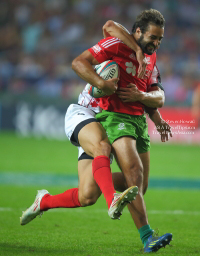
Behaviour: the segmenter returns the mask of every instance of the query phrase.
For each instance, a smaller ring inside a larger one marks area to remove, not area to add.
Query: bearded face
[[[161,41],[163,37],[164,32],[164,28],[161,28],[157,26],[153,25],[149,25],[147,30],[145,33],[141,33],[140,37],[137,40],[138,45],[140,46],[143,52],[149,55],[152,55],[159,47],[161,43]]]
[[[151,55],[155,52],[156,48],[155,45],[151,42],[146,42],[144,38],[144,37],[143,33],[138,40],[137,42],[140,47],[144,53],[149,54],[147,55]]]

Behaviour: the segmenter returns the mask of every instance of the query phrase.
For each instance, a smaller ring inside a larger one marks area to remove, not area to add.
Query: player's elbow
[[[72,68],[75,72],[78,64],[78,57],[76,58],[72,61]]]
[[[76,65],[77,61],[77,58],[76,58],[72,61],[72,65],[71,66],[74,71],[75,71],[77,64]]]
[[[162,108],[164,105],[164,99],[162,99],[164,98],[160,99],[158,103],[157,108]]]
[[[110,20],[109,20],[104,24],[103,29],[104,30],[107,32],[108,32],[108,30],[114,26],[114,21]]]
[[[159,107],[157,108],[162,108],[164,106],[165,100],[165,95],[163,90],[161,93],[160,103],[159,101]]]
[[[159,96],[156,106],[156,108],[162,108],[164,105],[165,100],[165,96],[164,91],[160,90],[159,90],[158,94],[159,93],[158,97]]]

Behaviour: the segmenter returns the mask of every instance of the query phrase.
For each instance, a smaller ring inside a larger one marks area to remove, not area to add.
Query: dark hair
[[[162,28],[163,28],[165,24],[165,20],[162,14],[158,11],[154,9],[149,9],[151,10],[145,10],[140,13],[136,18],[136,20],[134,24],[132,29],[132,33],[135,33],[137,28],[139,27],[140,28],[142,33],[145,33],[147,31],[149,24],[151,24],[159,26]]]

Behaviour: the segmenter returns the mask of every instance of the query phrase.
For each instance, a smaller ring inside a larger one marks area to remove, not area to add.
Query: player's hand
[[[168,141],[169,139],[169,135],[170,137],[174,136],[172,134],[170,125],[164,120],[162,119],[160,123],[156,124],[156,128],[159,133],[161,136],[161,141],[164,142]]]
[[[119,80],[119,78],[111,78],[113,79],[104,80],[103,84],[100,89],[107,95],[111,95],[115,93],[116,92],[118,88],[118,84],[117,84]]]
[[[140,101],[143,94],[144,93],[140,91],[135,84],[130,83],[126,88],[120,87],[118,91],[117,92],[118,97],[124,102],[133,102]]]
[[[138,73],[137,77],[141,79],[146,79],[145,75],[146,71],[147,62],[146,58],[143,53],[141,49],[137,51],[136,52],[136,57],[139,64]]]

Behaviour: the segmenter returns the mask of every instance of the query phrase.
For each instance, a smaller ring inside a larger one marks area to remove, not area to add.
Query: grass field
[[[29,138],[20,138],[8,133],[0,133],[0,255],[4,256],[17,255],[55,256],[60,255],[91,256],[142,255],[142,245],[139,238],[139,234],[132,221],[126,208],[120,221],[111,221],[107,214],[106,203],[102,196],[94,206],[85,208],[69,209],[57,209],[45,212],[41,219],[37,218],[26,226],[20,226],[19,219],[21,212],[33,202],[37,189],[47,188],[51,194],[61,193],[69,188],[62,183],[46,182],[43,178],[50,174],[54,178],[58,176],[66,178],[77,174],[77,150],[66,141],[60,141]],[[200,205],[199,201],[200,189],[168,189],[157,189],[151,187],[145,197],[150,224],[154,229],[158,229],[160,234],[168,232],[173,233],[173,241],[171,245],[157,252],[156,255],[178,255],[185,256],[200,255],[199,235],[200,219]],[[187,179],[191,181],[200,181],[199,164],[200,146],[158,144],[151,147],[151,177],[156,178]],[[4,182],[3,174],[14,175],[15,179],[9,184]],[[38,181],[30,183],[31,174],[36,176]],[[113,171],[118,170],[115,163],[112,167]],[[18,182],[23,173],[23,182]]]

